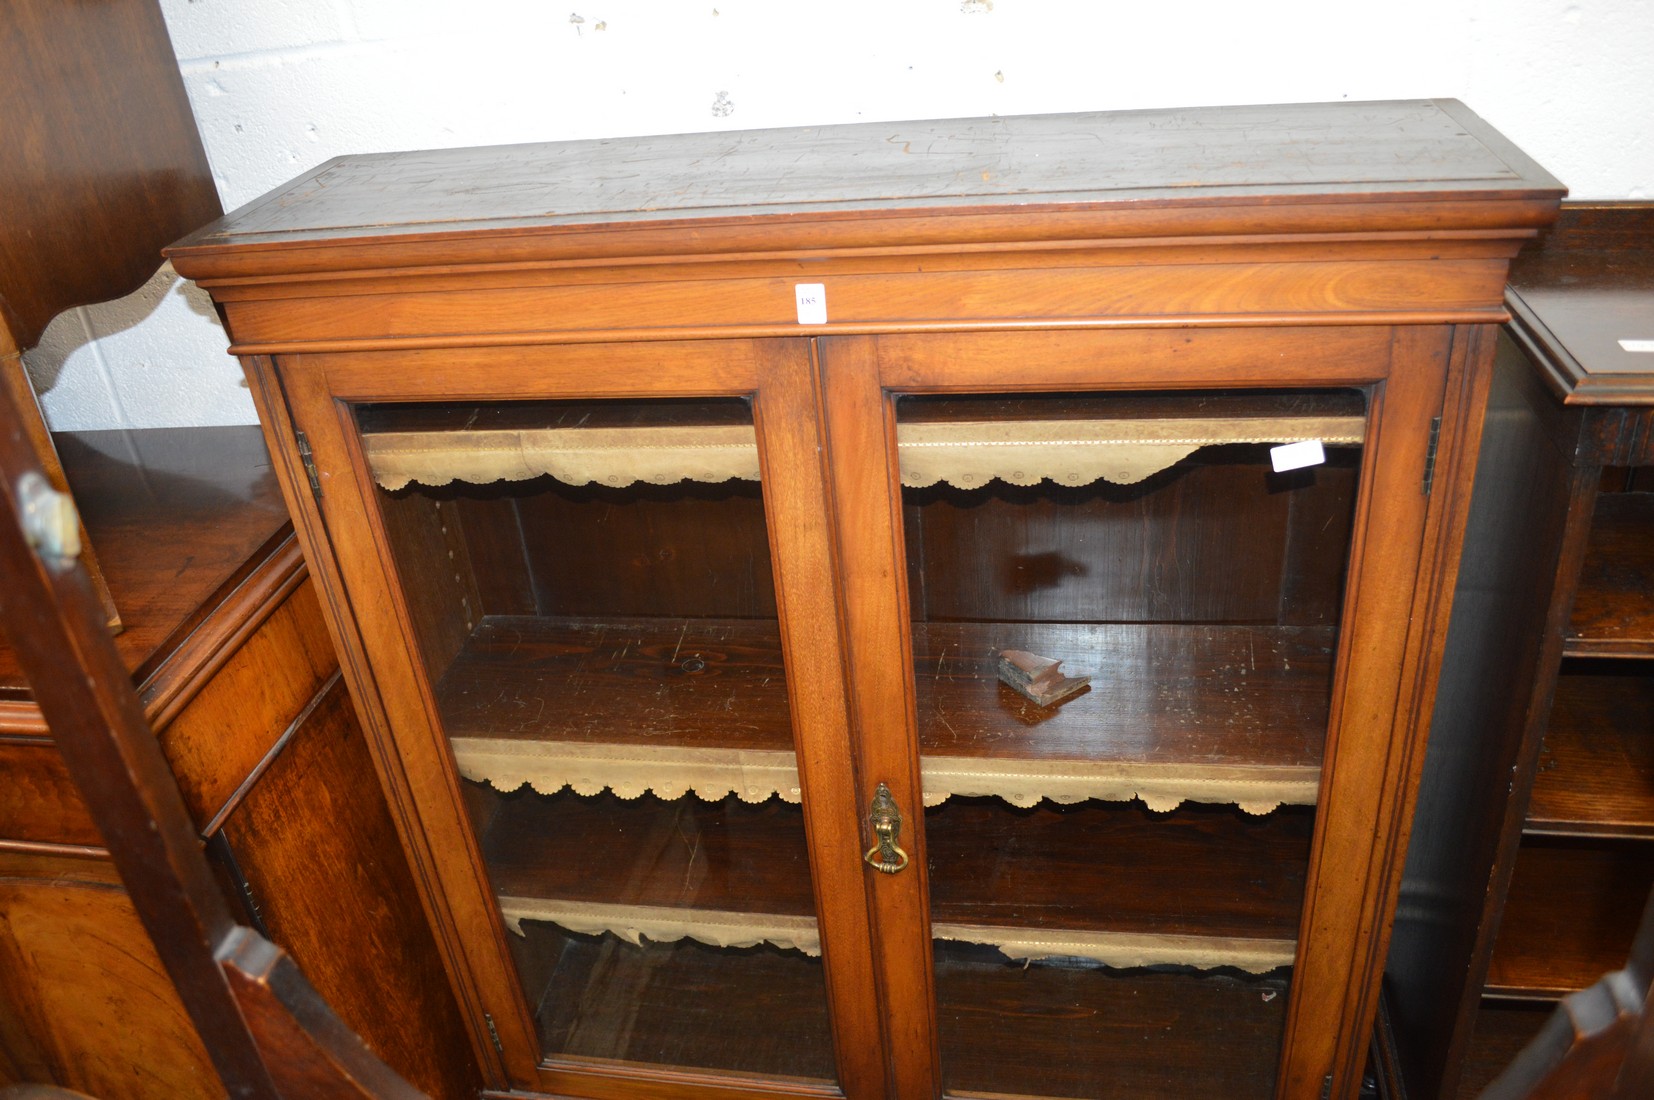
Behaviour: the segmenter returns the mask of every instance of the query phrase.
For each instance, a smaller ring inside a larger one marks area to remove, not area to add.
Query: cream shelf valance
[[[1072,487],[1102,480],[1129,485],[1168,468],[1204,446],[1239,443],[1274,444],[1314,440],[1330,445],[1360,444],[1366,423],[1360,416],[1267,416],[1259,417],[913,422],[899,424],[897,435],[903,485],[920,488],[941,482],[970,489],[994,480],[1028,486],[1047,479]],[[476,484],[550,477],[565,484],[622,487],[637,483],[716,482],[760,479],[756,434],[751,424],[657,427],[576,427],[545,429],[378,431],[365,436],[366,454],[378,485],[392,492],[412,483],[435,487],[458,481]]]
[[[691,793],[711,802],[733,795],[753,804],[776,796],[796,804],[802,797],[795,756],[791,751],[706,749],[463,737],[452,740],[459,771],[466,778],[509,792],[526,785],[543,794],[554,794],[567,787],[584,796],[608,790],[628,800],[649,793],[668,801]],[[1140,799],[1151,811],[1168,812],[1186,801],[1234,805],[1251,814],[1267,814],[1283,804],[1314,805],[1320,782],[1319,767],[1147,763],[1104,760],[1025,760],[976,757],[926,756],[921,760],[924,804],[936,806],[952,797],[993,796],[1027,808],[1044,799],[1067,805],[1088,800],[1121,801]]]
[[[1200,968],[1232,967],[1251,973],[1262,973],[1293,964],[1296,948],[1294,940],[1141,933],[1100,930],[1002,926],[935,921],[931,929],[934,939],[992,946],[1014,961],[1059,957],[1084,958],[1117,968],[1176,965]],[[817,957],[822,949],[815,917],[505,896],[498,898],[503,919],[514,934],[523,935],[522,921],[545,921],[581,935],[612,934],[628,942],[674,942],[686,938],[718,947],[746,948],[763,943]]]

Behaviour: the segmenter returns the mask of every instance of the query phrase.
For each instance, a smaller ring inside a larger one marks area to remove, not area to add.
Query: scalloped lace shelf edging
[[[521,937],[523,920],[544,921],[581,935],[612,934],[629,943],[672,942],[687,938],[717,947],[744,948],[765,944],[818,957],[822,949],[815,917],[503,896],[498,899],[502,916],[510,930]],[[1054,957],[1086,958],[1116,968],[1179,964],[1202,969],[1230,967],[1257,974],[1293,964],[1296,942],[1288,940],[991,926],[937,922],[931,927],[934,939],[994,946],[1012,960],[1036,960]]]
[[[522,920],[548,921],[572,932],[588,935],[610,933],[636,946],[643,938],[656,942],[675,942],[685,937],[717,947],[745,948],[764,943],[818,957],[821,949],[816,919],[812,916],[789,916],[654,906],[565,901],[504,896],[499,899],[502,916],[513,933],[524,935]]]
[[[1296,953],[1296,941],[1287,940],[1031,928],[1021,929],[936,922],[932,927],[933,938],[993,946],[1012,960],[1037,960],[1055,957],[1085,958],[1116,968],[1169,965],[1180,965],[1202,969],[1232,967],[1251,973],[1263,973],[1293,964]]]
[[[763,802],[774,795],[795,804],[802,798],[795,757],[791,751],[706,749],[468,738],[453,741],[461,775],[508,792],[526,784],[547,795],[567,787],[584,796],[608,790],[627,800],[649,793],[669,801],[690,793],[711,802],[732,794],[746,802]],[[921,761],[925,805],[936,806],[953,796],[992,796],[1028,808],[1043,799],[1066,804],[1088,800],[1123,801],[1139,798],[1153,811],[1171,811],[1185,801],[1236,805],[1250,814],[1267,814],[1282,804],[1314,804],[1320,784],[1318,767],[1169,764],[1069,760],[1033,762],[986,758],[927,756]]]
[[[1258,417],[1242,418],[903,423],[897,429],[903,485],[922,488],[943,481],[958,488],[974,488],[994,479],[1027,486],[1047,479],[1072,487],[1102,480],[1129,485],[1172,466],[1202,446],[1233,443],[1283,443],[1314,439],[1330,445],[1361,443],[1366,425],[1361,417]],[[748,425],[716,426],[381,432],[364,437],[368,459],[378,485],[393,492],[413,482],[436,487],[458,480],[474,484],[527,480],[546,475],[571,486],[595,482],[608,486],[760,479],[755,430]]]

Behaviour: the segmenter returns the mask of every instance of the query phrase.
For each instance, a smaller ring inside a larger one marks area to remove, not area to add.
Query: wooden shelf
[[[1272,1096],[1288,996],[1285,981],[1007,962],[964,944],[938,948],[936,967],[944,1079],[950,1096],[1004,1095],[1146,1100],[1204,1095],[1243,1098]],[[536,1013],[544,1055],[553,1063],[591,1059],[684,1069],[711,1069],[807,1080],[831,1080],[833,1075],[820,963],[791,952],[718,950],[690,942],[634,946],[611,937],[570,936],[548,926],[532,924],[516,948],[519,967]]]
[[[1654,879],[1654,847],[1644,843],[1535,837],[1526,839],[1518,855],[1484,991],[1488,997],[1554,999],[1594,983],[1605,973],[1623,967]]]
[[[686,749],[791,750],[793,743],[777,624],[773,620],[619,619],[607,620],[519,616],[488,616],[477,626],[437,685],[439,709],[448,734],[458,743],[474,737],[533,743],[548,740],[578,744],[675,745]]]
[[[1222,806],[1187,806],[1168,814],[1154,814],[1135,804],[1099,803],[1017,809],[992,799],[958,799],[925,813],[933,921],[967,925],[1122,931],[1150,935],[1254,938],[1291,945],[1297,937],[1314,814],[1300,807],[1257,818]]]
[[[79,508],[122,617],[124,629],[114,640],[142,693],[150,679],[210,613],[291,535],[291,528],[261,433],[256,426],[59,433],[55,440]],[[0,700],[28,701],[33,698],[9,645],[0,644]],[[37,710],[28,719],[38,724]]]
[[[1590,661],[1565,665],[1557,685],[1525,824],[1526,832],[1548,834],[1654,837],[1654,669],[1641,662]]]
[[[914,650],[927,803],[955,796],[994,795],[1020,803],[1142,797],[1152,808],[1171,809],[1182,801],[1235,802],[1254,812],[1315,800],[1327,717],[1333,633],[1330,629],[1151,624],[1083,626],[940,623],[914,625]],[[799,797],[777,628],[772,620],[587,620],[502,616],[484,619],[437,684],[438,705],[463,775],[508,791],[527,783],[548,794],[568,785],[587,795],[608,787],[630,797],[649,790],[670,799],[692,790],[712,800],[733,792],[750,801]],[[1037,708],[996,680],[993,654],[1005,647],[1028,648],[1094,674],[1092,689],[1055,708]]]
[[[1606,493],[1598,498],[1593,518],[1589,547],[1581,572],[1564,647],[1566,655],[1654,658],[1654,586],[1649,583],[1654,571],[1654,493]]]
[[[1285,982],[1145,971],[1112,972],[1095,968],[1008,964],[969,948],[950,945],[937,949],[936,976],[943,1079],[948,1096],[1084,1097],[1090,1100],[1178,1100],[1202,1095],[1247,1100],[1273,1097],[1288,998]]]
[[[525,938],[512,937],[518,968],[538,1026],[543,1057],[554,1064],[592,1060],[638,1064],[649,1067],[759,1075],[767,1079],[830,1081],[836,1077],[821,960],[764,947],[745,950],[714,949],[687,939],[673,943],[633,945],[610,936],[573,936],[545,924],[528,924]]]
[[[1281,802],[1304,804],[1314,802],[1328,718],[1334,634],[1330,628],[1148,624],[1067,625],[1020,623],[928,623],[913,627],[920,745],[925,759],[971,759],[995,789],[963,789],[963,794],[994,794],[1026,804],[1012,777],[994,773],[1046,769],[1058,777],[1070,761],[1086,762],[1093,784],[1079,783],[1081,790],[1105,790],[1101,778],[1111,766],[1122,769],[1122,788],[1089,797],[1142,798],[1154,809],[1173,809],[1179,800],[1238,802],[1263,812]],[[996,653],[1008,647],[1062,660],[1066,674],[1092,674],[1091,688],[1055,707],[1040,708],[996,680]],[[1043,787],[1048,797],[1064,797],[1049,779]],[[1236,798],[1236,792],[1255,782],[1256,792]],[[1207,784],[1222,794],[1201,797]],[[1165,789],[1153,790],[1157,777],[1165,777]]]
[[[990,943],[1017,957],[1070,953],[1115,965],[1229,965],[1257,973],[1288,964],[1293,958],[1314,817],[1307,809],[1254,818],[1227,807],[1190,807],[1165,816],[1131,805],[1103,804],[1018,810],[991,799],[961,799],[927,812],[925,826],[932,876],[932,930],[938,938]],[[801,812],[777,799],[753,807],[733,799],[717,802],[522,793],[493,797],[478,818],[484,858],[508,921],[548,920],[580,933],[612,932],[627,940],[689,937],[717,945],[759,943],[819,950]]]
[[[496,894],[642,906],[737,910],[761,904],[766,912],[813,918],[815,911],[800,808],[774,800],[753,806],[736,801],[662,800],[649,796],[627,801],[609,793],[587,798],[567,791],[548,797],[526,790],[495,798],[499,804],[481,835],[483,854]]]

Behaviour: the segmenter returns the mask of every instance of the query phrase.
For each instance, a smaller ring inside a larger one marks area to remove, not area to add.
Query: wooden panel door
[[[304,356],[283,359],[279,398],[267,363],[254,374],[266,414],[298,434],[314,457],[317,514],[324,527],[301,523],[350,604],[342,645],[453,977],[497,1086],[590,1097],[884,1095],[885,1067],[862,890],[858,821],[824,471],[806,341],[736,341]]]
[[[1456,553],[1442,520],[1454,506],[1453,479],[1430,486],[1431,437],[1439,469],[1455,469],[1478,393],[1450,330],[1365,328],[1066,331],[825,338],[819,346],[859,738],[867,877],[897,1096],[1351,1097],[1359,1082],[1433,677],[1440,577]],[[1020,652],[1063,662],[1046,680],[1091,677],[1055,702],[1007,684],[1006,661],[1041,670]],[[1322,448],[1323,463],[1278,473],[1271,453],[1292,443]]]

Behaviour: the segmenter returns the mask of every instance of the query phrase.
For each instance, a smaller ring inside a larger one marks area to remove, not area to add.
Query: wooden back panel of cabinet
[[[789,684],[772,692],[796,739],[841,1087],[855,1098],[932,1096],[939,1088],[924,829],[913,821],[913,869],[890,881],[861,867],[872,779],[886,780],[900,805],[921,806],[911,666],[919,617],[950,618],[969,579],[949,576],[900,530],[905,506],[920,529],[955,538],[945,507],[902,499],[893,480],[893,395],[1349,388],[1368,410],[1370,460],[1359,478],[1333,464],[1324,501],[1270,520],[1286,551],[1245,551],[1235,592],[1192,579],[1175,593],[1207,614],[1322,624],[1349,584],[1321,792],[1336,823],[1319,831],[1300,962],[1315,1003],[1293,1006],[1279,1096],[1349,1095],[1357,1085],[1418,771],[1491,352],[1508,258],[1553,215],[1560,186],[1456,103],[1403,103],[949,121],[348,158],[327,165],[173,247],[174,264],[214,294],[241,354],[376,757],[490,1086],[577,1095],[735,1095],[760,1087],[750,1079],[543,1058],[472,818],[496,812],[462,785],[444,730],[442,671],[479,655],[482,615],[520,615],[594,591],[694,610],[707,596],[688,581],[640,594],[603,533],[586,546],[562,527],[602,491],[381,490],[364,452],[364,420],[402,405],[752,397],[772,555],[767,566],[737,549],[740,613],[778,614]],[[661,536],[658,553],[704,549],[666,501],[618,521]],[[712,556],[758,527],[759,500],[721,493]],[[1351,575],[1293,565],[1326,530],[1352,542]],[[1166,615],[1165,605],[1120,578],[1094,595],[1125,618]],[[1217,538],[1147,508],[1139,522],[1196,558]],[[825,286],[826,324],[800,323],[798,284]],[[1189,479],[1191,500],[1225,499],[1220,467]],[[560,654],[565,638],[524,639],[503,630],[498,645]],[[829,1084],[766,1082],[764,1095],[826,1095]],[[1033,606],[1010,587],[994,611],[1012,620]],[[983,520],[1007,542],[1039,519]],[[536,549],[555,544],[574,568],[552,568]]]
[[[161,247],[221,209],[159,6],[152,0],[116,0],[89,6],[50,0],[15,0],[0,18],[0,55],[7,59],[0,80],[0,192],[7,196],[7,216],[0,233],[0,328],[9,333],[15,350],[32,348],[50,319],[71,306],[117,298],[134,290],[158,268]]]
[[[134,291],[158,269],[163,244],[222,211],[158,3],[153,0],[117,0],[91,5],[48,0],[17,0],[0,11],[0,147],[0,193],[6,196],[7,217],[0,227],[0,378],[21,411],[32,443],[55,486],[64,489],[63,471],[20,356],[34,346],[53,317],[74,306],[113,299]],[[113,625],[120,620],[94,548],[84,558]]]
[[[1415,1097],[1474,1093],[1500,1065],[1495,1049],[1510,1051],[1544,1021],[1550,1006],[1524,1007],[1520,996],[1554,998],[1619,965],[1649,873],[1642,837],[1649,772],[1639,753],[1650,712],[1636,686],[1646,678],[1647,626],[1649,524],[1640,520],[1646,495],[1647,437],[1654,378],[1644,356],[1621,345],[1649,328],[1654,276],[1647,257],[1654,207],[1630,203],[1568,205],[1554,231],[1513,266],[1509,302],[1514,319],[1502,337],[1446,661],[1388,973],[1406,1087]]]
[[[446,989],[406,869],[365,761],[354,714],[339,684],[337,662],[255,429],[240,428],[91,433],[63,438],[61,446],[88,522],[107,548],[112,581],[132,615],[118,642],[196,825],[217,862],[226,892],[275,933],[339,1013],[396,1067],[434,1096],[459,1097],[475,1092],[474,1072]],[[0,657],[9,690],[0,740],[0,763],[13,796],[0,803],[0,855],[5,861],[6,980],[0,1034],[11,1080],[50,1080],[102,1096],[220,1096],[223,1090],[109,862],[98,834],[6,647]],[[330,813],[311,809],[321,797],[340,800]],[[312,898],[328,898],[327,912],[315,912]],[[401,1008],[385,1012],[388,988]]]

